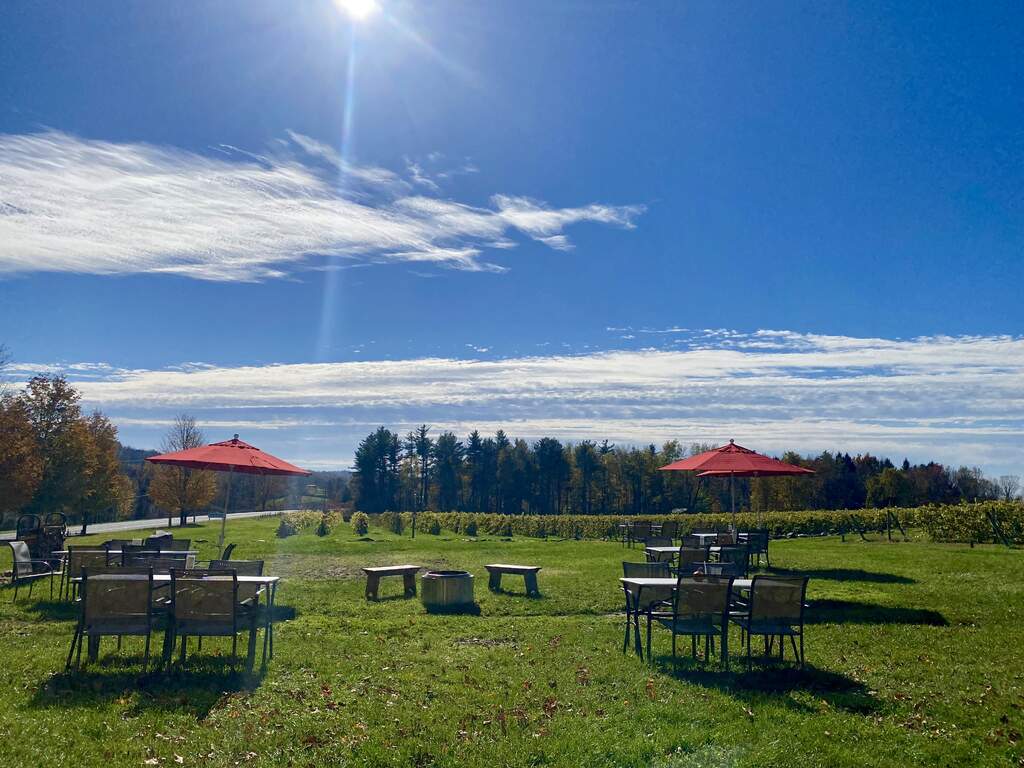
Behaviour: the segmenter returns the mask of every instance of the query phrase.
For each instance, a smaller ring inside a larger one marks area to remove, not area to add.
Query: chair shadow
[[[821,579],[839,581],[858,581],[874,583],[913,584],[917,583],[916,579],[889,573],[868,571],[861,569],[833,568],[829,569],[813,569],[809,570],[768,567],[763,570],[772,575],[800,577],[805,576],[814,579]]]
[[[752,669],[747,671],[745,658],[733,649],[730,654],[730,672],[720,671],[718,656],[713,656],[710,664],[681,653],[674,661],[669,655],[656,656],[655,662],[664,673],[677,679],[727,694],[749,704],[755,704],[766,695],[776,697],[789,708],[805,713],[818,712],[818,708],[790,696],[795,693],[811,693],[815,699],[826,701],[830,708],[861,714],[876,712],[882,705],[864,684],[842,674],[817,668],[807,663],[802,670],[788,659],[782,662],[766,658],[755,649],[752,659]]]
[[[214,709],[236,693],[255,690],[262,681],[265,671],[260,667],[258,650],[253,672],[245,671],[244,651],[233,671],[229,654],[196,653],[189,656],[184,668],[172,665],[169,671],[157,669],[142,673],[142,652],[109,654],[80,669],[73,669],[55,674],[38,688],[29,703],[30,707],[42,709],[50,708],[91,707],[127,696],[135,692],[139,694],[128,709],[127,714],[140,714],[144,711],[185,711],[202,721]],[[158,647],[156,655],[150,659],[151,665],[160,663]]]
[[[858,601],[833,599],[811,600],[805,614],[805,624],[903,624],[937,626],[949,626],[948,620],[940,613],[930,609],[888,606]]]
[[[38,600],[30,604],[25,605],[26,610],[48,620],[65,621],[74,621],[78,616],[78,606],[74,601],[55,599]]]

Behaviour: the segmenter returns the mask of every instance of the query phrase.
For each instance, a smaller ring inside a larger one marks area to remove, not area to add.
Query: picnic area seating
[[[95,661],[98,656],[100,638],[104,636],[117,636],[119,649],[122,636],[145,636],[145,646],[143,668],[147,669],[150,652],[150,640],[157,616],[154,612],[152,569],[146,568],[134,569],[124,568],[110,569],[103,567],[96,570],[84,567],[81,572],[79,616],[66,663],[66,669],[70,669],[74,655],[76,666],[80,666],[83,637],[89,637],[88,661]]]
[[[74,584],[72,578],[79,576],[83,568],[92,568],[106,566],[109,560],[107,549],[96,549],[91,547],[73,546],[68,546],[65,564],[62,570],[58,593],[60,599],[70,599],[75,595]]]
[[[244,611],[238,603],[238,575],[233,571],[218,571],[210,569],[171,570],[171,623],[168,631],[170,639],[165,638],[165,660],[169,662],[174,643],[181,637],[180,662],[185,663],[187,655],[187,642],[189,637],[232,637],[232,668],[237,662],[237,637],[239,633],[247,630],[249,634],[247,660],[247,669],[251,669],[254,661],[257,626],[256,613]]]
[[[677,556],[677,572],[681,575],[690,575],[703,563],[707,560],[707,549],[702,547],[695,547],[683,546],[679,548]]]
[[[696,659],[698,638],[703,637],[705,645],[704,654],[705,662],[710,658],[710,652],[713,647],[712,638],[716,635],[720,636],[722,662],[725,670],[728,671],[728,629],[729,605],[732,586],[732,578],[680,576],[673,596],[671,612],[660,611],[653,614],[653,618],[672,632],[672,658],[676,658],[676,636],[688,634],[691,638],[691,654]]]
[[[489,574],[489,590],[496,591],[501,591],[501,579],[503,574],[523,575],[527,595],[539,596],[540,594],[537,582],[537,574],[541,568],[536,566],[509,564],[488,564],[484,566]]]
[[[403,577],[404,597],[416,597],[416,585],[415,576],[422,566],[405,564],[407,565],[400,565],[373,567],[366,567],[362,569],[367,576],[366,593],[366,600],[377,600],[380,579],[389,576],[399,576]]]
[[[11,602],[16,601],[19,587],[26,582],[29,586],[29,595],[31,596],[32,589],[36,580],[48,577],[50,582],[50,594],[51,600],[53,595],[53,575],[60,575],[62,571],[55,571],[50,561],[31,558],[28,544],[23,541],[8,541],[12,551],[12,560],[11,583],[14,588],[14,594]]]
[[[785,637],[790,638],[794,654],[801,668],[804,664],[804,614],[807,577],[785,577],[757,575],[752,580],[747,610],[732,614],[732,620],[740,626],[745,640],[748,670],[751,665],[751,639],[754,634],[765,637],[765,655],[773,653],[774,638],[779,637],[779,659],[784,658]],[[799,637],[799,649],[795,639]]]

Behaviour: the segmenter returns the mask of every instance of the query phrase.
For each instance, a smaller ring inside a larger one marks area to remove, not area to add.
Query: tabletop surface
[[[645,551],[653,553],[677,553],[681,547],[675,546],[650,546],[645,548]],[[721,550],[722,548],[718,546],[713,546],[706,548],[711,551],[716,552]]]
[[[198,550],[180,550],[158,549],[146,549],[137,551],[133,554],[155,552],[164,555],[194,555],[198,554]],[[111,555],[119,555],[124,552],[119,549],[113,549],[107,550],[100,548],[77,551],[81,552],[87,552],[91,553],[104,552]],[[70,553],[68,550],[59,550],[51,552],[54,555],[59,555],[64,556]]]
[[[237,582],[241,584],[257,584],[264,585],[275,584],[280,580],[280,576],[267,576],[237,575]],[[90,576],[88,580],[146,580],[149,576],[142,574],[123,574],[106,573]],[[168,574],[153,574],[153,582],[170,583],[172,577]],[[208,576],[202,580],[230,580],[231,576]],[[82,577],[75,577],[71,581],[80,582]]]
[[[620,581],[631,586],[644,587],[675,587],[678,580],[674,577],[622,577]],[[733,579],[733,589],[750,589],[752,584],[752,579]]]

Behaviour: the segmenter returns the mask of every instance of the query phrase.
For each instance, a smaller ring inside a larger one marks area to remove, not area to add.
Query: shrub
[[[303,511],[290,512],[282,514],[277,531],[277,537],[284,538],[299,533],[304,530],[311,529],[318,525],[322,516],[319,512],[303,510]]]
[[[469,520],[463,527],[462,532],[469,536],[477,536],[477,523],[473,520]]]
[[[378,523],[381,527],[390,532],[401,535],[403,531],[404,523],[402,513],[388,511],[380,514],[378,519]]]
[[[365,535],[368,533],[370,520],[367,514],[362,512],[355,512],[352,516],[350,522],[354,533],[358,535]]]

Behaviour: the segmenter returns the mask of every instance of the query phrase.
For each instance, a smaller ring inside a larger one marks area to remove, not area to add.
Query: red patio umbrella
[[[195,448],[148,457],[147,461],[152,463],[204,470],[229,472],[228,482],[219,541],[219,546],[223,546],[225,531],[227,510],[231,492],[231,480],[235,472],[249,474],[283,476],[309,476],[311,472],[291,464],[240,440],[236,433],[233,439]]]
[[[731,440],[728,444],[697,455],[676,461],[659,468],[663,471],[696,471],[699,477],[717,477],[730,476],[730,499],[733,516],[733,525],[735,529],[735,513],[734,480],[735,476],[746,477],[788,476],[814,474],[813,470],[783,462],[742,447]]]

